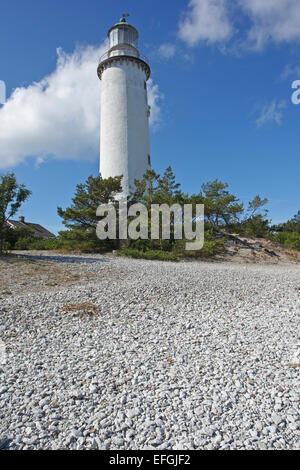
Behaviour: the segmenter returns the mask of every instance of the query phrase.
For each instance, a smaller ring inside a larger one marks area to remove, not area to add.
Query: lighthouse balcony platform
[[[108,51],[100,57],[99,62],[98,68],[97,70],[99,79],[101,80],[101,77],[104,70],[109,67],[114,63],[117,63],[121,61],[129,61],[137,63],[139,67],[144,68],[146,75],[146,80],[148,80],[150,76],[151,72],[150,68],[148,64],[148,58],[142,54],[138,53],[138,55],[131,55],[130,51],[126,48],[126,54],[125,51],[119,49],[117,50],[110,50]]]

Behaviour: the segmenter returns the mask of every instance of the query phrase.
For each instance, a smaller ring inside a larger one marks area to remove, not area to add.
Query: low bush
[[[85,252],[87,253],[109,251],[118,247],[117,241],[109,240],[102,241],[97,238],[95,231],[70,230],[66,231],[60,231],[58,238],[38,238],[30,236],[21,237],[10,244],[9,248],[19,250],[45,250],[49,251],[53,250],[65,252]]]
[[[186,250],[185,248],[186,240],[179,240],[175,241],[172,251],[154,250],[145,248],[145,244],[141,244],[138,248],[133,248],[129,246],[125,246],[118,250],[117,254],[123,256],[134,258],[157,260],[174,261],[186,258],[208,258],[224,251],[224,246],[227,240],[225,237],[214,240],[205,240],[201,250]],[[209,239],[210,234],[206,233]]]
[[[226,228],[227,231],[233,233],[238,233],[239,235],[243,235],[253,237],[263,238],[267,237],[270,231],[269,226],[269,221],[265,219],[262,215],[258,214],[258,215],[252,217],[244,221],[233,224],[228,225]]]
[[[166,251],[152,250],[148,250],[144,251],[133,248],[123,247],[116,252],[120,256],[126,256],[132,258],[144,259],[153,260],[171,261],[175,261],[179,258],[178,257],[175,253]]]
[[[293,249],[298,250],[300,251],[300,234],[295,232],[279,232],[273,235],[272,234],[271,239],[283,245],[284,247]]]
[[[219,253],[223,252],[225,248],[225,244],[227,240],[226,238],[221,238],[217,240],[210,240],[204,241],[204,244],[201,250],[197,250],[195,251],[191,250],[187,251],[187,250],[183,252],[183,256],[185,257],[192,258],[207,258],[212,257]]]
[[[59,245],[57,239],[53,238],[43,238],[27,237],[23,237],[25,238],[20,238],[14,245],[13,249],[20,250],[57,250]]]

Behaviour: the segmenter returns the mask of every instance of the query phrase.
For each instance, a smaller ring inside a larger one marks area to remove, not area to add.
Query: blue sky
[[[199,191],[201,183],[218,178],[228,183],[231,190],[246,203],[257,194],[269,199],[269,214],[274,223],[289,219],[300,209],[299,184],[300,165],[299,144],[300,107],[292,103],[292,81],[300,79],[299,42],[300,38],[300,0],[182,0],[142,2],[135,0],[109,2],[98,0],[26,0],[3,0],[1,4],[0,55],[0,79],[5,81],[7,88],[7,102],[0,109],[0,172],[15,171],[19,182],[25,183],[34,193],[19,213],[31,221],[40,223],[55,232],[63,228],[55,210],[58,205],[65,207],[70,204],[76,184],[99,172],[99,126],[100,84],[96,73],[98,57],[107,49],[105,42],[107,29],[118,20],[122,13],[131,13],[128,21],[140,31],[139,48],[148,58],[152,72],[149,95],[152,108],[151,139],[151,158],[153,167],[160,173],[170,164],[184,190],[191,193]]]

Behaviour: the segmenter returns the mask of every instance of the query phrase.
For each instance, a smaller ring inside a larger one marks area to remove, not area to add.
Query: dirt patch
[[[71,285],[83,280],[89,280],[93,278],[94,274],[87,271],[81,265],[79,271],[78,266],[64,266],[52,261],[40,260],[28,258],[24,258],[13,255],[4,255],[0,257],[0,297],[18,294],[27,291],[32,291],[59,286]]]
[[[96,315],[101,312],[100,311],[100,307],[96,305],[89,302],[81,302],[83,303],[78,303],[68,304],[62,307],[62,311],[69,312],[75,312],[79,314],[81,316],[92,316]]]

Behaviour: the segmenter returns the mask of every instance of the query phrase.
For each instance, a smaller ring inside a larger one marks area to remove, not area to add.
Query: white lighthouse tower
[[[135,179],[140,179],[147,169],[151,167],[150,158],[149,125],[150,108],[148,105],[146,81],[150,78],[150,66],[141,58],[138,48],[138,31],[126,22],[125,15],[118,22],[108,30],[109,50],[101,59],[98,68],[98,76],[101,81],[101,118],[100,141],[100,172],[103,178],[123,175],[122,185],[124,196],[128,196]]]

